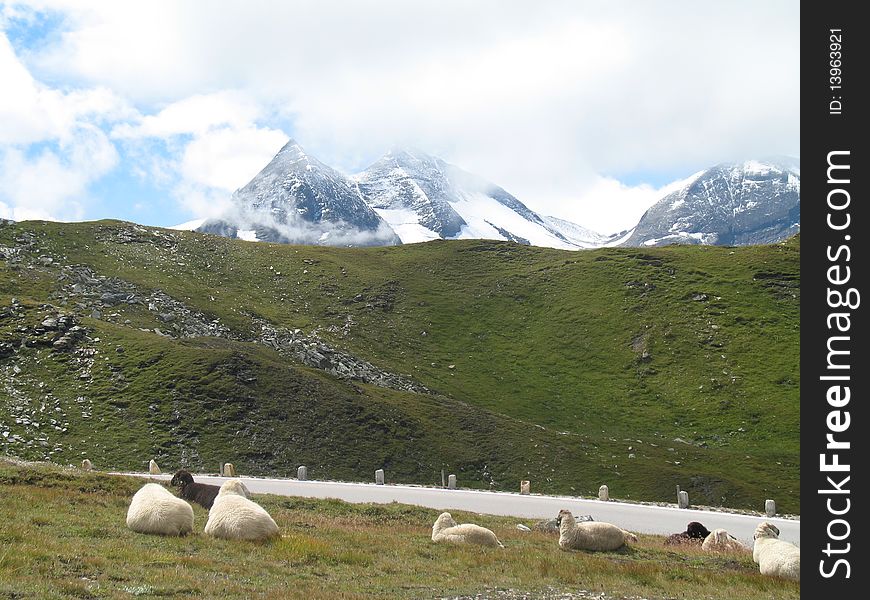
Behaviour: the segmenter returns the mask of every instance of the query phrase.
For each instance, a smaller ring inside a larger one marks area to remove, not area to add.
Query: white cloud
[[[233,207],[229,195],[226,191],[212,187],[194,183],[183,179],[173,188],[171,192],[176,201],[191,214],[199,218],[220,217]]]
[[[0,32],[0,77],[5,83],[0,103],[0,214],[17,220],[30,218],[76,220],[86,216],[88,187],[118,164],[119,155],[103,129],[111,129],[111,137],[123,144],[131,160],[130,169],[137,177],[169,190],[184,208],[196,215],[214,214],[216,207],[227,205],[229,194],[252,178],[288,139],[282,131],[253,124],[264,111],[247,93],[229,90],[196,95],[168,104],[152,115],[143,115],[107,88],[87,88],[64,91],[48,87],[35,79],[18,57],[4,33]]]
[[[55,148],[43,148],[33,156],[20,149],[12,147],[0,148],[0,204],[5,205],[5,217],[17,220],[35,219],[58,220],[79,220],[84,217],[88,186],[110,171],[118,162],[117,152],[104,133],[95,127],[82,126],[67,133],[66,139]]]
[[[202,134],[216,127],[227,125],[239,127],[250,124],[260,116],[261,110],[255,100],[240,92],[230,90],[204,95],[195,95],[170,104],[154,115],[139,116],[136,123],[123,123],[114,128],[112,136],[123,139],[145,137],[166,137],[183,134]]]
[[[41,0],[31,6],[64,14],[64,33],[28,53],[26,64],[42,80],[62,79],[82,89],[105,88],[135,104],[145,115],[113,130],[116,137],[193,135],[192,148],[173,149],[192,184],[209,181],[226,190],[231,181],[196,157],[210,149],[223,156],[214,132],[227,129],[253,140],[252,127],[266,150],[276,130],[286,129],[314,155],[348,171],[362,167],[392,145],[414,145],[494,181],[530,205],[593,227],[603,206],[616,206],[618,214],[631,214],[645,192],[606,183],[627,173],[658,171],[689,173],[724,160],[775,154],[799,154],[799,6],[791,1],[707,3],[681,1],[604,3],[556,1],[530,9],[527,2],[445,0],[428,4],[391,0],[361,3],[244,1],[147,3]]]
[[[192,96],[166,106],[154,115],[140,116],[133,122],[119,124],[112,130],[112,137],[122,141],[133,153],[141,155],[140,177],[148,177],[172,189],[172,194],[187,211],[196,216],[214,215],[216,206],[225,206],[231,193],[254,177],[289,139],[281,130],[256,126],[255,121],[265,113],[254,99],[239,91],[223,91],[211,94]],[[161,145],[168,156],[163,158],[155,148]],[[136,148],[142,143],[146,143],[147,151],[139,153]]]
[[[0,96],[0,144],[27,144],[53,139],[65,138],[82,122],[105,122],[129,117],[135,113],[131,107],[117,95],[103,87],[65,92],[50,88],[36,81],[16,55],[5,33],[0,30],[0,79],[3,83],[3,92]]]
[[[131,115],[133,110],[114,93],[104,88],[63,91],[51,88],[35,80],[19,59],[4,32],[0,30],[0,79],[3,83],[3,92],[0,96],[0,215],[17,220],[30,219],[79,219],[85,216],[88,186],[110,171],[120,159],[114,147],[100,127],[104,123]],[[12,12],[3,14],[4,19]]]
[[[185,148],[179,169],[185,180],[195,183],[231,192],[244,185],[259,172],[289,139],[282,131],[252,127],[236,128],[223,128],[207,132],[196,137]]]
[[[627,186],[612,178],[600,177],[572,198],[539,201],[534,203],[534,208],[544,214],[551,214],[578,223],[595,231],[610,234],[632,227],[649,207],[664,195],[662,191],[649,185]]]

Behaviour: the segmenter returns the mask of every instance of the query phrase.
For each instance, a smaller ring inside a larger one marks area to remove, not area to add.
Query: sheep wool
[[[733,536],[728,533],[725,529],[717,528],[704,538],[702,545],[702,549],[707,552],[716,552],[729,551],[748,552],[748,548]]]
[[[251,494],[248,488],[242,481],[235,479],[225,482],[220,488],[219,495],[235,494],[249,499],[251,498]]]
[[[273,519],[261,506],[242,495],[236,486],[229,484],[243,484],[234,480],[223,484],[213,505],[209,512],[209,517],[205,527],[205,534],[216,538],[236,540],[265,540],[280,536],[279,528]]]
[[[760,573],[764,575],[778,576],[796,581],[800,581],[800,549],[793,544],[778,539],[780,530],[771,523],[764,521],[756,528],[754,536],[753,559],[759,566]]]
[[[557,518],[560,533],[559,546],[561,550],[577,550],[606,551],[618,549],[625,544],[626,540],[637,541],[636,536],[610,523],[596,521],[577,523],[570,511],[562,509]]]
[[[450,513],[445,512],[440,515],[433,525],[431,541],[438,543],[450,543],[473,544],[492,547],[504,547],[493,532],[486,528],[473,524],[457,524]]]
[[[126,524],[130,529],[139,533],[176,536],[185,535],[193,530],[194,516],[192,507],[185,501],[176,497],[162,486],[158,484],[150,483],[140,488],[133,497],[127,513]]]

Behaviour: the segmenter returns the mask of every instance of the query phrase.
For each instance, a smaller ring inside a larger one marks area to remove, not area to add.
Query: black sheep
[[[187,471],[182,469],[176,472],[171,481],[171,485],[179,487],[179,496],[189,501],[195,502],[207,509],[211,508],[220,490],[220,486],[199,483],[195,483],[191,474]]]
[[[703,541],[710,533],[703,524],[693,521],[688,523],[686,531],[679,533],[672,534],[665,540],[665,544],[672,545],[686,544],[695,545],[700,545]]]

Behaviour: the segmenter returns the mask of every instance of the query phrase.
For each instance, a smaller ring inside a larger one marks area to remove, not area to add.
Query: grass
[[[385,468],[391,480],[435,484],[442,469],[458,474],[462,486],[515,489],[520,479],[530,479],[536,492],[594,495],[603,482],[617,498],[673,501],[675,484],[689,491],[693,503],[761,509],[765,498],[774,498],[783,512],[799,512],[799,237],[778,245],[753,247],[675,247],[571,252],[486,241],[435,242],[388,248],[345,249],[262,244],[104,221],[73,224],[31,222],[0,225],[0,247],[24,246],[22,263],[0,262],[0,309],[17,297],[22,308],[0,319],[0,344],[18,342],[50,313],[75,312],[90,332],[82,347],[97,350],[94,358],[54,351],[35,342],[0,356],[0,424],[31,443],[0,440],[0,450],[26,458],[76,464],[84,454],[104,468],[142,468],[153,455],[159,462],[213,471],[227,459],[247,473],[286,475],[305,463],[315,477],[369,480],[375,468]],[[70,284],[59,265],[83,265],[104,276],[122,280],[144,294],[160,291],[231,330],[236,341],[209,337],[176,340],[153,332],[174,330],[144,304],[105,306],[98,318],[60,291]],[[260,319],[276,326],[315,332],[330,344],[429,387],[435,394],[416,394],[337,380],[252,341]],[[31,415],[58,414],[60,425],[34,427],[14,421],[24,409]]]
[[[124,520],[129,500],[143,480],[0,459],[0,587],[0,598],[113,598],[148,597],[311,598],[435,598],[482,593],[507,598],[558,596],[583,590],[610,598],[776,599],[799,598],[799,584],[760,576],[749,554],[707,555],[698,549],[666,547],[661,536],[641,536],[639,543],[613,553],[560,552],[554,536],[536,532],[522,533],[515,528],[518,519],[454,512],[460,522],[472,521],[493,529],[506,547],[501,549],[435,545],[429,539],[437,511],[398,504],[378,505],[260,495],[254,496],[278,522],[283,536],[279,541],[263,544],[209,539],[201,533],[208,513],[195,505],[195,534],[182,538],[139,535],[125,528]]]

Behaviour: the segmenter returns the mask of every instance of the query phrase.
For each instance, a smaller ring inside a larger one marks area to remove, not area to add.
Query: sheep
[[[440,515],[433,526],[432,542],[468,543],[496,547],[504,547],[499,541],[494,533],[489,529],[473,524],[464,524],[458,525],[449,513],[444,512]]]
[[[179,488],[179,496],[189,501],[195,502],[207,509],[211,508],[215,499],[219,493],[220,487],[216,485],[205,484],[201,483],[195,483],[193,477],[188,471],[181,469],[174,474],[171,480],[171,485]]]
[[[439,543],[443,542],[452,543],[474,544],[492,547],[504,547],[493,532],[486,528],[473,524],[457,524],[449,512],[445,512],[438,517],[433,526],[431,538],[433,542]]]
[[[231,463],[225,463],[223,467],[222,474],[227,477],[236,477],[236,471],[234,465]]]
[[[148,483],[138,490],[133,497],[127,513],[126,524],[132,530],[139,533],[178,536],[184,535],[193,531],[194,515],[192,507],[185,501],[176,497],[161,485],[154,483]]]
[[[93,465],[89,459],[83,459],[81,465],[81,469],[86,471],[90,471],[93,469]]]
[[[703,541],[710,533],[704,525],[698,522],[693,521],[687,524],[686,531],[678,533],[672,534],[664,541],[665,545],[701,545]]]
[[[154,459],[151,459],[149,463],[149,474],[160,474],[161,472],[160,468],[159,467]]]
[[[800,549],[793,544],[778,539],[780,530],[771,523],[764,521],[756,528],[754,536],[753,559],[759,566],[760,574],[778,576],[796,581],[800,581]]]
[[[703,550],[709,552],[731,551],[748,552],[749,549],[736,538],[728,533],[725,529],[717,528],[704,538],[702,545]]]
[[[209,512],[209,517],[204,531],[206,535],[222,539],[243,540],[266,540],[280,536],[278,526],[268,513],[259,505],[245,497],[242,491],[238,486],[239,481],[228,481],[223,484]]]
[[[594,551],[602,551],[615,550],[623,546],[627,540],[637,542],[637,537],[633,534],[622,529],[612,524],[604,522],[587,522],[577,523],[570,511],[562,509],[557,518],[560,529],[559,547],[563,550],[573,550],[578,549]]]

